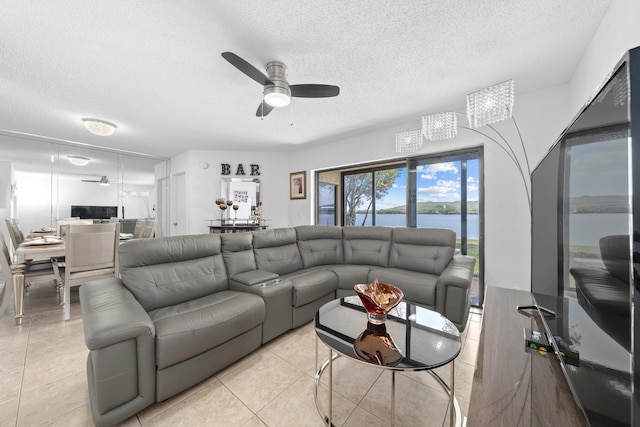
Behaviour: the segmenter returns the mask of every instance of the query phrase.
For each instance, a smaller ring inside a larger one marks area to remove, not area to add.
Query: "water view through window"
[[[317,224],[333,225],[338,217],[344,226],[374,226],[436,228],[452,229],[457,235],[457,253],[476,257],[476,278],[471,296],[474,304],[481,304],[480,273],[480,241],[481,229],[480,210],[481,168],[480,151],[475,149],[445,156],[414,158],[401,163],[342,172],[341,186],[335,187],[324,181],[321,173],[319,180],[319,206],[317,214]],[[341,199],[341,206],[336,207],[334,200]],[[326,179],[332,176],[327,172]]]

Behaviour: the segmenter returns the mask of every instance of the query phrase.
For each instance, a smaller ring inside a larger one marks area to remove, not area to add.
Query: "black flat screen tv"
[[[77,205],[71,205],[71,217],[78,217],[81,219],[108,219],[112,217],[117,217],[117,206],[99,206]]]
[[[538,305],[555,311],[556,317],[544,317],[545,330],[559,354],[563,345],[569,344],[579,355],[578,361],[559,357],[561,369],[590,426],[617,426],[640,425],[636,388],[639,382],[634,367],[640,360],[633,350],[639,344],[633,325],[640,315],[633,308],[634,294],[640,282],[640,239],[640,211],[640,66],[640,47],[628,52],[616,66],[601,88],[570,125],[532,173],[532,243],[531,288]]]

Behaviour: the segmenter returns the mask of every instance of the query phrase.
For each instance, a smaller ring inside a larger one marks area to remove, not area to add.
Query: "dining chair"
[[[146,226],[147,220],[147,219],[140,218],[136,220],[136,222],[133,233],[133,238],[135,239],[142,238],[142,235]]]
[[[0,265],[5,282],[4,287],[0,294],[0,317],[9,303],[13,294],[13,287],[15,271],[12,264],[12,259],[5,239],[2,233],[0,233]],[[16,305],[22,305],[25,289],[29,285],[36,282],[53,281],[55,286],[57,282],[51,262],[48,265],[41,263],[31,265],[24,273],[24,278],[25,288],[21,289],[19,295],[16,295]]]
[[[147,219],[147,220],[141,235],[141,238],[151,238],[155,237],[155,231],[156,221],[152,219]]]
[[[20,229],[16,218],[12,218],[5,219],[6,224],[12,244],[14,250],[16,250],[20,243],[24,242],[24,235]]]
[[[64,317],[66,321],[70,318],[70,288],[98,279],[118,276],[118,266],[117,253],[119,242],[119,224],[114,223],[88,225],[76,224],[67,224],[62,226],[65,237],[65,262],[58,262],[54,261],[53,265],[63,290]]]
[[[93,220],[82,220],[78,217],[73,218],[56,219],[56,235],[60,237],[64,238],[64,232],[61,228],[65,225],[70,225],[74,224],[79,225],[89,225],[93,224]]]

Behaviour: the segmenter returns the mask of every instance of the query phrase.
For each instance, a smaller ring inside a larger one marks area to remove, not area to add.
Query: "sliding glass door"
[[[456,254],[473,255],[476,259],[475,277],[472,284],[471,297],[473,305],[481,305],[483,292],[482,275],[482,147],[430,156],[412,158],[380,164],[318,172],[316,223],[323,225],[409,227],[418,228],[447,228],[455,231],[457,237]]]
[[[440,156],[409,159],[409,177],[407,181],[407,196],[409,203],[407,218],[407,226],[421,228],[446,228],[455,231],[457,238],[456,253],[476,257],[475,281],[471,296],[473,304],[480,304],[483,293],[480,284],[481,258],[480,254],[481,218],[481,165],[479,148],[474,150]]]
[[[343,198],[343,224],[347,226],[406,226],[406,167],[386,167],[354,172],[345,172],[342,179],[344,191]]]

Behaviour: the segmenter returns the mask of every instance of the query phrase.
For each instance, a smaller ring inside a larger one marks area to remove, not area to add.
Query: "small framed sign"
[[[290,174],[290,199],[306,199],[306,171],[299,172],[295,172]]]

